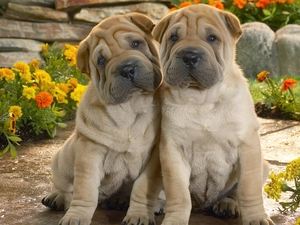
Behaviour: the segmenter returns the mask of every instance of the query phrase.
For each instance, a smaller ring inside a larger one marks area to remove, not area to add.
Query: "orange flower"
[[[183,8],[184,7],[189,6],[193,3],[189,2],[182,2],[179,6],[179,8]]]
[[[169,12],[175,11],[177,8],[175,7],[173,7],[169,9]]]
[[[234,0],[233,5],[238,5],[236,6],[240,9],[243,9],[246,4],[247,4],[247,0]]]
[[[223,3],[219,0],[209,0],[209,5],[217,8],[223,10],[224,8],[224,7]]]
[[[256,2],[256,7],[264,9],[267,5],[271,3],[271,0],[258,0],[260,1]]]
[[[194,5],[195,4],[199,4],[200,2],[200,0],[193,0]]]
[[[264,71],[260,72],[258,75],[257,73],[257,78],[258,82],[262,82],[266,79],[268,74],[269,74],[271,73],[267,71]]]
[[[51,93],[45,92],[40,92],[40,93],[36,95],[35,99],[37,103],[39,108],[45,108],[51,105],[53,101],[53,97],[49,94]]]
[[[286,78],[283,83],[281,89],[283,91],[285,91],[289,89],[290,88],[294,88],[294,85],[298,83],[298,81],[291,78]]]

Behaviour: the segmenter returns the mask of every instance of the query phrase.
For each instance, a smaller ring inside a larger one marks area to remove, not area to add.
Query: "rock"
[[[31,62],[34,59],[42,60],[42,56],[37,52],[0,52],[0,68],[3,67],[9,67],[7,68],[13,67],[13,64],[19,61],[21,61],[27,63]]]
[[[4,38],[0,38],[0,52],[12,52],[16,51],[33,52],[40,52],[41,50],[40,46],[44,44],[43,42],[35,41],[36,40],[22,39]]]
[[[20,21],[16,21],[4,19],[0,19],[0,37],[7,38],[16,38],[33,39],[42,41],[46,42],[63,41],[80,41],[84,39],[88,35],[92,28],[91,26],[78,25],[74,24],[56,23],[33,23]]]
[[[246,23],[242,25],[243,34],[237,44],[237,63],[240,65],[244,72],[246,77],[251,78],[256,78],[256,75],[260,72],[266,70],[270,72],[270,76],[274,77],[279,75],[279,68],[277,60],[277,52],[275,42],[275,34],[266,24],[258,22],[252,22],[250,23]]]
[[[54,7],[55,0],[1,0],[0,3],[0,5],[6,5],[9,3],[7,2],[20,4],[27,5],[34,5],[43,6]]]
[[[134,0],[120,0],[116,2],[115,0],[56,0],[56,9],[62,9],[69,10],[73,8],[79,8],[98,5],[101,4],[111,4],[120,5],[124,3],[135,3],[138,1]],[[153,2],[161,2],[170,3],[170,1],[168,0],[156,0]],[[152,2],[154,1],[148,0],[141,0],[138,2]]]
[[[166,5],[159,3],[141,3],[139,4],[135,4],[120,6],[103,7],[95,8],[85,8],[81,9],[79,13],[77,13],[74,17],[74,21],[77,22],[87,22],[95,24],[97,24],[102,20],[110,16],[115,15],[120,15],[131,12],[137,12],[142,13],[147,15],[151,18],[156,22],[169,11],[169,9]]]
[[[31,6],[12,3],[8,3],[6,10],[3,14],[3,18],[9,19],[13,19],[27,21],[47,22],[48,21],[67,22],[69,21],[68,14],[65,12],[58,11],[48,7],[36,6]]]
[[[300,75],[300,62],[299,58],[300,54],[300,25],[292,24],[290,24],[285,26],[278,30],[277,29],[275,40],[277,46],[278,54],[278,61],[280,69],[280,74],[283,75]]]

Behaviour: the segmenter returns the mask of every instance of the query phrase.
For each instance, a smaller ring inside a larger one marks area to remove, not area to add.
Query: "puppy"
[[[198,4],[183,8],[167,15],[161,19],[153,31],[153,35],[160,44],[161,63],[165,81],[161,88],[162,108],[161,138],[159,147],[164,189],[166,194],[166,214],[162,225],[178,225],[188,224],[190,214],[192,207],[191,197],[196,208],[205,211],[211,210],[218,216],[229,218],[237,218],[241,213],[243,225],[275,225],[264,210],[262,192],[262,186],[268,172],[268,166],[263,159],[258,131],[259,127],[251,95],[246,81],[241,70],[235,61],[235,45],[242,33],[239,21],[233,14],[202,4]],[[141,195],[137,186],[132,191],[130,206],[123,224],[136,224],[140,221],[153,223],[153,202],[156,196],[149,193]],[[148,179],[149,186],[147,190],[157,194],[161,186],[153,183],[154,174],[143,175],[145,183]],[[148,202],[143,205],[138,197],[148,198]]]
[[[157,44],[151,34],[154,24],[149,18],[141,14],[131,13],[123,16],[113,16],[99,23],[79,46],[77,56],[77,64],[79,69],[89,77],[91,81],[81,101],[77,111],[75,131],[53,158],[51,167],[53,176],[53,190],[41,201],[45,205],[56,210],[68,210],[59,224],[86,225],[90,224],[93,215],[98,203],[113,196],[129,195],[133,184],[150,159],[151,153],[158,159],[158,153],[156,147],[160,122],[160,105],[155,90],[160,86],[162,79]]]

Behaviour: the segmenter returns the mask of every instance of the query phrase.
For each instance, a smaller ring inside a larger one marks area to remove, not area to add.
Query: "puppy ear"
[[[137,26],[144,31],[147,32],[147,31],[150,32],[152,31],[155,25],[153,21],[147,16],[143,15],[145,14],[137,13],[128,13],[128,16],[131,22]]]
[[[89,63],[89,51],[87,39],[84,39],[79,45],[76,57],[76,61],[78,69],[83,73],[87,75],[89,77],[90,72]]]
[[[224,12],[224,20],[227,27],[230,32],[231,32],[232,36],[236,38],[237,40],[242,34],[242,29],[239,20],[236,16],[231,13],[227,12]]]
[[[160,44],[162,40],[162,38],[169,24],[170,20],[170,15],[166,15],[168,16],[163,17],[154,28],[152,34],[156,40],[156,42],[157,40]]]

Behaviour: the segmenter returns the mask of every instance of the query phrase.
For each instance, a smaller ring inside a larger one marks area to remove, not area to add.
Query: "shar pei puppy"
[[[220,217],[235,218],[241,215],[243,225],[275,225],[266,213],[263,204],[262,187],[268,173],[268,164],[263,160],[258,130],[259,126],[252,99],[243,73],[235,61],[235,45],[242,33],[238,19],[232,14],[204,4],[200,4],[183,8],[167,15],[157,24],[153,31],[153,35],[160,44],[161,63],[165,81],[161,88],[162,108],[161,138],[159,147],[164,189],[166,196],[166,214],[162,225],[188,225],[192,204],[195,209],[212,213]],[[139,187],[135,187],[132,193],[130,207],[124,220],[124,224],[140,224],[136,221],[153,221],[153,203],[161,185],[154,185],[153,178],[154,174],[142,175],[144,181],[139,183],[148,183],[148,188],[153,194],[146,193],[142,195]],[[144,204],[139,198],[147,196],[149,200]]]
[[[77,110],[75,131],[53,157],[51,166],[53,177],[53,190],[42,200],[43,204],[55,210],[68,210],[59,223],[63,225],[87,225],[91,223],[91,219],[99,202],[114,196],[130,195],[133,184],[150,159],[152,152],[158,162],[158,154],[156,148],[158,130],[160,125],[160,105],[156,90],[162,82],[162,76],[159,59],[158,45],[151,34],[154,24],[148,17],[137,13],[131,13],[121,16],[113,16],[104,20],[94,27],[89,35],[80,43],[76,59],[78,68],[90,78],[90,82]]]

